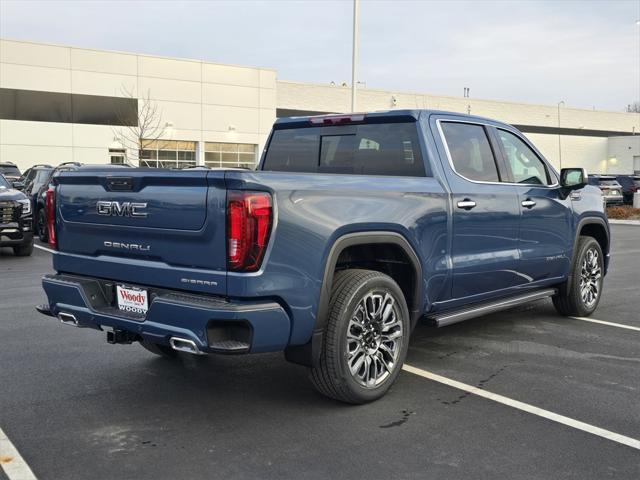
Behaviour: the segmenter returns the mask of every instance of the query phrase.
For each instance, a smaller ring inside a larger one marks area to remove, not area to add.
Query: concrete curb
[[[619,225],[625,225],[640,226],[640,220],[620,220],[610,219],[609,222],[610,224]]]

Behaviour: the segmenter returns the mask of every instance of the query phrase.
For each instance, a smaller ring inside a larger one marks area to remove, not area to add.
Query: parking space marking
[[[635,449],[640,450],[640,440],[629,437],[594,426],[544,409],[497,394],[488,391],[480,388],[438,375],[434,373],[405,364],[403,370],[416,375],[496,402],[570,427],[576,429],[628,446]]]
[[[568,317],[570,318],[582,321],[599,324],[620,328],[625,329],[636,331],[640,331],[640,327],[636,327],[634,326],[599,320],[585,317]]]
[[[50,253],[55,253],[55,251],[46,247],[41,246],[36,244],[34,244],[34,247],[44,251],[46,251]]]
[[[2,429],[0,427],[0,466],[10,480],[37,480],[31,469],[21,456],[15,447],[11,442]]]

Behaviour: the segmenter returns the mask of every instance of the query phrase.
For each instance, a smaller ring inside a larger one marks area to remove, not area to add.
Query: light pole
[[[359,0],[353,0],[353,35],[352,58],[352,74],[351,97],[351,112],[355,112],[357,105],[356,99],[357,77],[358,49],[358,28]]]
[[[565,100],[558,102],[557,106],[557,110],[558,132],[558,140],[559,162],[559,168],[561,171],[562,167],[562,156],[561,137],[560,126],[561,128],[560,106],[564,106],[565,104]]]

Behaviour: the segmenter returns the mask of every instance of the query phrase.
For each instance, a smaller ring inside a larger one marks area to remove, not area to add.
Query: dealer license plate
[[[146,314],[148,307],[148,294],[146,290],[125,287],[117,284],[117,300],[118,308],[121,310],[135,313]]]

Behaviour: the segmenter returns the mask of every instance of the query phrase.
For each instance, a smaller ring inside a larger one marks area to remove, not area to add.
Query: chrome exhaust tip
[[[78,327],[78,322],[75,316],[71,314],[63,312],[58,313],[58,319],[64,324],[73,326]]]
[[[187,339],[176,337],[172,337],[169,339],[169,343],[172,349],[177,351],[198,355],[205,353],[200,351],[194,341]]]

